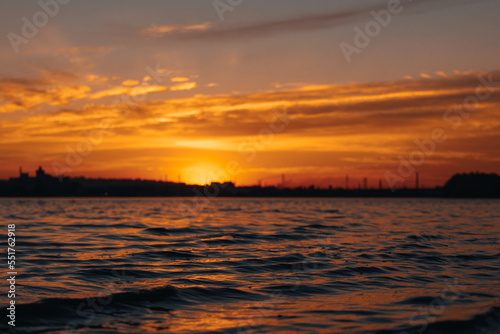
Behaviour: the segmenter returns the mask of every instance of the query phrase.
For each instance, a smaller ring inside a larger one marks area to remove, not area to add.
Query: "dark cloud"
[[[359,9],[337,13],[333,13],[317,15],[312,15],[277,21],[258,23],[244,26],[227,28],[219,28],[215,27],[207,30],[182,33],[176,34],[177,37],[183,39],[192,39],[205,40],[209,41],[223,39],[253,38],[267,36],[271,34],[290,33],[303,31],[325,29],[345,24],[362,15],[366,15],[370,10],[379,9],[380,7],[367,8]]]
[[[265,37],[276,34],[289,33],[327,29],[332,28],[359,21],[364,18],[369,19],[373,19],[370,13],[372,11],[379,11],[387,8],[387,2],[380,2],[379,4],[338,12],[304,16],[274,21],[254,23],[242,26],[228,27],[221,27],[214,26],[204,30],[182,30],[173,32],[165,35],[164,38],[173,38],[181,40],[212,41],[234,39],[257,38]],[[405,9],[405,13],[416,14],[430,10],[441,9],[446,8],[450,6],[463,5],[464,2],[453,1],[449,0],[421,0],[412,2],[406,1],[401,1],[401,6]],[[464,3],[478,2],[487,1],[485,0],[472,0]]]
[[[443,121],[443,112],[455,105],[462,105],[466,97],[475,96],[476,88],[481,85],[480,77],[487,81],[490,74],[494,81],[500,82],[500,70],[491,72],[462,74],[449,77],[347,85],[341,86],[315,86],[256,94],[201,96],[181,99],[149,101],[138,104],[129,109],[126,117],[121,118],[117,112],[123,105],[93,106],[73,109],[65,108],[30,121],[35,128],[38,122],[41,128],[51,128],[60,129],[58,135],[64,136],[68,135],[68,129],[76,129],[95,126],[96,119],[108,117],[114,121],[116,135],[127,136],[137,135],[197,138],[211,137],[216,138],[257,135],[261,129],[268,127],[274,111],[282,111],[284,105],[291,121],[286,128],[287,134],[296,136],[307,135],[322,136],[396,133],[420,131],[433,125],[438,126],[450,125]],[[487,133],[496,122],[500,104],[500,86],[497,86],[486,101],[482,101],[478,113],[474,114],[474,123],[488,125]],[[55,135],[58,131],[52,131],[49,135]]]

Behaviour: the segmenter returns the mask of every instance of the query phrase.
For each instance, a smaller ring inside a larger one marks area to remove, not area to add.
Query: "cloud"
[[[500,137],[500,86],[479,89],[481,94],[489,90],[492,94],[465,118],[459,130],[454,130],[443,118],[444,112],[455,105],[462,105],[466,97],[475,96],[480,77],[487,78],[491,73],[493,81],[500,83],[500,71],[494,71],[407,80],[343,85],[310,85],[299,87],[283,84],[289,89],[238,95],[196,95],[184,98],[148,100],[129,106],[124,103],[89,103],[83,107],[65,106],[57,111],[18,116],[15,120],[3,119],[0,146],[14,160],[28,159],[21,152],[37,151],[29,156],[53,157],[58,153],[64,159],[66,145],[74,147],[85,138],[83,134],[97,128],[103,119],[109,120],[113,126],[112,134],[106,134],[102,144],[94,148],[94,153],[86,159],[90,169],[99,169],[102,164],[101,157],[116,157],[116,169],[122,168],[118,161],[130,162],[131,154],[139,161],[151,161],[147,166],[164,165],[158,158],[168,152],[171,159],[197,159],[202,156],[219,158],[227,154],[244,161],[247,155],[241,155],[240,146],[250,140],[258,141],[260,131],[270,127],[270,123],[286,105],[288,124],[284,130],[273,135],[273,140],[264,147],[254,168],[272,171],[274,167],[292,169],[307,165],[318,171],[320,167],[337,168],[368,168],[372,170],[392,168],[398,164],[397,156],[407,155],[416,149],[415,141],[431,138],[433,128],[445,128],[448,140],[426,160],[425,168],[436,175],[442,172],[479,164],[485,168],[496,168],[500,152],[497,143]],[[32,88],[39,83],[18,79],[2,79],[0,87],[10,86],[30,87],[40,102],[59,103],[57,98],[66,101],[79,94],[77,87]],[[98,92],[102,97],[120,94],[144,93],[132,90],[144,88],[121,86]],[[130,111],[123,117],[124,108]]]
[[[197,87],[197,84],[194,82],[187,82],[172,86],[148,85],[142,85],[134,87],[128,87],[139,83],[134,80],[127,80],[122,83],[125,86],[119,86],[104,90],[96,92],[88,97],[91,99],[100,99],[104,97],[121,95],[138,96],[153,93],[167,91],[169,90],[174,91],[187,90],[191,90]]]
[[[73,101],[85,98],[87,93],[91,90],[88,86],[82,85],[64,85],[64,81],[59,84],[53,84],[50,80],[42,79],[28,79],[6,78],[0,78],[0,101],[6,101],[0,105],[0,113],[8,113],[17,111],[30,109],[45,103],[52,106],[66,105]]]
[[[122,85],[127,86],[135,86],[139,84],[139,81],[135,80],[134,80],[129,79],[124,81],[123,80]]]
[[[171,37],[183,40],[211,41],[248,38],[260,38],[278,34],[302,32],[334,28],[358,21],[364,18],[372,20],[371,11],[387,10],[387,2],[380,2],[379,4],[337,12],[316,14],[265,22],[261,22],[238,26],[229,27],[223,26],[216,26],[206,23],[201,25],[187,26],[151,26],[150,28],[142,30],[143,35],[149,33],[154,38]],[[446,8],[450,6],[464,5],[456,1],[448,0],[421,0],[412,2],[402,1],[401,5],[405,10],[406,13],[413,14],[435,9]],[[473,0],[468,3],[481,2],[486,0]],[[418,9],[423,6],[428,7]]]
[[[90,99],[99,99],[104,97],[122,95],[126,95],[135,96],[147,94],[156,92],[160,92],[169,90],[169,87],[165,86],[150,86],[128,87],[119,86],[113,88],[97,92],[89,96]]]
[[[89,82],[94,83],[103,83],[108,81],[109,79],[109,78],[102,76],[101,76],[94,74],[88,74],[84,76],[84,79]]]
[[[340,12],[335,12],[301,16],[278,20],[263,22],[259,22],[238,26],[217,25],[205,23],[201,25],[186,26],[189,27],[197,27],[197,29],[187,29],[182,26],[154,26],[142,30],[142,34],[152,38],[170,38],[187,41],[207,41],[209,42],[242,39],[261,38],[278,34],[295,33],[334,28],[352,23],[373,20],[371,13],[373,11],[387,10],[387,1],[383,2],[378,3],[380,4],[347,10]],[[452,0],[420,0],[411,2],[407,1],[401,1],[401,5],[404,9],[404,14],[420,14],[432,10],[445,9],[452,6],[458,6],[488,1],[491,0],[472,0],[465,2],[459,2]],[[150,30],[149,35],[145,33]]]
[[[52,129],[51,133],[65,130],[67,126],[60,128],[61,122],[65,122],[70,126],[85,126],[85,120],[97,118],[116,118],[120,110],[131,107],[126,118],[116,120],[116,134],[129,138],[136,136],[165,137],[174,137],[195,139],[210,138],[226,138],[256,135],[262,128],[268,126],[274,111],[281,111],[285,105],[290,122],[286,130],[289,136],[317,138],[351,136],[371,136],[379,141],[385,136],[392,139],[414,137],[434,127],[447,125],[442,116],[446,110],[460,104],[469,96],[474,95],[480,83],[478,76],[488,77],[489,72],[455,76],[385,82],[330,86],[326,85],[311,85],[283,90],[241,95],[195,95],[191,97],[162,100],[149,100],[129,106],[119,104],[90,105],[82,109],[67,109],[58,113],[43,114],[39,118],[30,120],[30,129],[36,129]],[[37,103],[47,102],[56,105],[69,101],[82,94],[87,94],[87,100],[119,95],[139,95],[168,90],[192,89],[197,83],[187,82],[172,87],[160,86],[129,87],[119,86],[88,95],[88,90],[76,86],[43,91],[36,95]],[[480,136],[491,135],[500,128],[499,114],[500,106],[500,86],[493,88],[489,98],[480,104],[469,122],[465,122],[461,130],[462,135]],[[500,70],[492,73],[493,80],[500,82]],[[26,130],[27,136],[32,130]],[[488,91],[484,87],[481,92]]]
[[[219,40],[245,38],[252,38],[268,36],[272,34],[285,33],[289,33],[312,30],[325,29],[348,23],[349,21],[362,15],[366,15],[367,11],[381,7],[373,7],[368,9],[359,9],[348,11],[317,15],[311,15],[283,20],[251,24],[243,26],[226,28],[210,27],[197,31],[182,31],[182,33],[172,33],[174,37],[187,40],[191,39],[212,41]]]
[[[171,78],[171,81],[174,82],[184,82],[189,81],[189,78],[185,77],[175,77]]]
[[[474,95],[479,84],[478,75],[486,77],[489,73],[475,73],[445,78],[436,78],[334,86],[323,85],[319,86],[310,85],[281,91],[236,95],[196,95],[188,98],[148,101],[137,105],[117,128],[117,133],[136,135],[147,133],[151,135],[197,138],[215,137],[219,138],[255,135],[259,130],[268,125],[274,110],[281,110],[285,104],[291,120],[286,132],[291,135],[319,137],[360,135],[385,136],[392,131],[394,137],[407,137],[431,127],[446,124],[443,120],[443,113],[455,105],[463,103],[466,97]],[[500,88],[495,87],[489,99],[481,103],[474,117],[474,122],[464,124],[463,131],[467,129],[478,135],[490,133],[500,124],[496,119],[500,102]],[[492,72],[494,80],[500,81],[500,72]],[[480,126],[484,133],[474,131]]]
[[[194,82],[186,82],[188,83],[184,83],[173,86],[170,88],[172,91],[185,90],[189,90],[193,89],[198,85]]]
[[[201,31],[209,29],[211,27],[211,23],[207,22],[206,23],[191,25],[168,25],[158,26],[154,24],[147,28],[141,30],[142,35],[151,38],[158,38],[162,37],[166,34],[177,33],[184,33],[192,31]]]

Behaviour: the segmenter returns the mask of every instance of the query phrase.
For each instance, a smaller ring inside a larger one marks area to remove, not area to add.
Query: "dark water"
[[[2,253],[6,251],[7,224],[15,223],[17,240],[16,333],[112,333],[116,332],[219,333],[500,333],[500,202],[493,200],[383,199],[215,199],[193,205],[193,199],[142,199],[0,199],[0,215],[5,235]],[[0,301],[5,314],[7,284],[4,279]],[[0,332],[10,331],[4,314],[0,326]]]

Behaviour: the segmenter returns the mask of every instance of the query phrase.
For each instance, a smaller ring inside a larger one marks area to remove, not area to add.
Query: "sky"
[[[0,179],[18,176],[20,166],[32,176],[39,165],[52,175],[166,180],[202,184],[214,181],[231,181],[239,185],[279,185],[285,177],[285,186],[345,187],[357,187],[367,177],[368,187],[412,187],[418,171],[422,187],[441,185],[456,172],[500,172],[500,19],[500,2],[493,0],[342,1],[338,0],[217,0],[213,1],[61,0],[17,1],[0,1]]]

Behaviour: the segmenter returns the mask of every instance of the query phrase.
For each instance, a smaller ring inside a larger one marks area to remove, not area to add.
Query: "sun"
[[[229,181],[227,178],[227,173],[223,169],[218,166],[214,164],[208,163],[200,163],[198,164],[192,165],[184,169],[182,173],[182,178],[185,183],[189,184],[193,184],[204,185],[209,184],[213,182],[222,182]]]

